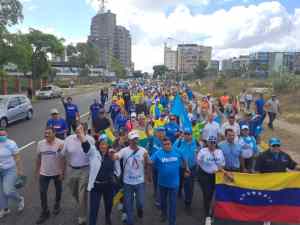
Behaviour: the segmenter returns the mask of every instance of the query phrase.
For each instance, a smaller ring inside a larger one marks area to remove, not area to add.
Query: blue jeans
[[[11,199],[19,203],[21,199],[21,197],[15,188],[15,184],[17,176],[16,173],[16,169],[14,166],[13,168],[5,169],[6,170],[1,170],[0,175],[0,209],[3,209],[8,208],[8,200]]]
[[[183,186],[184,186],[185,204],[187,205],[191,205],[193,197],[194,191],[194,181],[196,173],[196,166],[190,169],[191,173],[191,175],[187,177],[184,177]]]
[[[176,221],[176,201],[178,188],[169,188],[161,186],[160,187],[160,191],[161,207],[162,215],[163,217],[167,217],[168,214],[168,217],[169,225],[175,225]],[[168,213],[167,214],[167,209],[169,209]]]
[[[134,209],[133,205],[134,203],[134,195],[135,193],[136,201],[136,206],[137,210],[141,210],[144,208],[145,196],[145,184],[143,183],[135,185],[132,185],[124,183],[124,197],[125,203],[124,201],[127,218],[127,224],[129,225],[133,225]]]
[[[154,195],[155,201],[156,203],[160,203],[159,185],[158,184],[158,173],[157,169],[153,167],[152,170],[152,177],[153,183]]]

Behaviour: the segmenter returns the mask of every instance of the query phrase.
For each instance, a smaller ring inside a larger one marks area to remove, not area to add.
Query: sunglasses
[[[184,135],[193,135],[190,133],[184,132]]]
[[[276,144],[274,145],[271,146],[273,147],[280,147],[280,145]]]
[[[217,142],[215,141],[208,141],[208,143],[213,144],[217,144]]]

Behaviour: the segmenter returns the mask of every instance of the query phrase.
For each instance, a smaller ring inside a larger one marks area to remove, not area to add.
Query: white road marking
[[[37,144],[37,141],[33,141],[19,148],[19,151],[22,151],[35,144],[36,142]],[[83,118],[89,115],[89,112],[83,114],[79,117],[82,118]]]
[[[22,151],[31,146],[35,144],[36,142],[37,141],[33,141],[19,148],[19,151]]]

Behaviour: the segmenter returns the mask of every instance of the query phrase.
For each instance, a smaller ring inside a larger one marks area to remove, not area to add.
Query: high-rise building
[[[108,10],[106,13],[103,9],[98,12],[98,14],[92,18],[91,29],[91,33],[88,39],[89,42],[93,44],[99,49],[100,57],[99,66],[110,70],[112,57],[116,57],[122,65],[129,70],[131,65],[131,39],[130,32],[125,28],[121,26],[117,26],[116,19],[116,14],[112,13]]]
[[[200,46],[196,44],[179,44],[177,52],[178,52],[177,57],[177,71],[181,73],[192,73],[194,69],[198,64],[199,60],[203,60],[207,62],[209,64],[211,59],[212,53],[212,47]]]
[[[176,71],[177,67],[177,52],[176,50],[172,50],[169,46],[168,48],[167,45],[165,45],[164,50],[164,64],[169,70]]]

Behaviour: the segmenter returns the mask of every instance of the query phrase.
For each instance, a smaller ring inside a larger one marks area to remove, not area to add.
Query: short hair
[[[171,141],[168,137],[164,137],[166,138],[163,138],[163,142],[170,141]]]
[[[230,128],[229,128],[225,130],[225,135],[226,137],[229,132],[233,132],[234,134],[234,130]]]
[[[48,126],[45,128],[45,132],[47,130],[51,130],[55,135],[56,131],[55,128],[52,126]]]
[[[76,127],[77,128],[80,126],[82,126],[85,132],[89,131],[88,130],[88,126],[87,122],[77,122]]]

